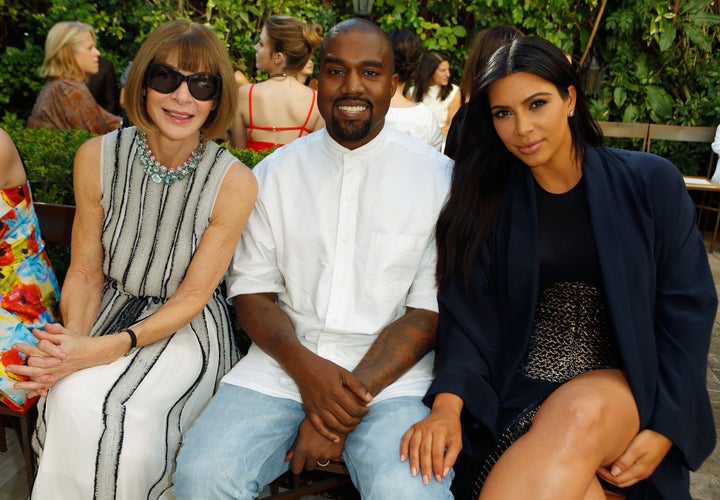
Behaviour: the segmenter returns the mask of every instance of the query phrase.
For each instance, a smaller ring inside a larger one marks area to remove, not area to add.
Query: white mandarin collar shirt
[[[302,343],[316,353],[350,370],[356,366],[384,327],[404,314],[407,307],[437,310],[435,277],[436,253],[434,237],[435,221],[448,193],[452,161],[420,140],[385,127],[375,139],[360,148],[349,150],[334,141],[324,129],[294,141],[271,154],[253,169],[259,184],[258,200],[231,263],[228,278],[228,295],[273,292],[278,293],[278,304],[289,316]],[[274,396],[301,400],[295,384],[272,358],[253,344],[249,352],[223,380]],[[399,395],[423,395],[432,379],[432,352],[398,380],[375,397],[375,401]]]

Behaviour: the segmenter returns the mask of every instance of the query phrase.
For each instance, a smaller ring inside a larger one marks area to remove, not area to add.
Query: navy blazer
[[[717,305],[717,297],[702,237],[696,226],[694,207],[678,169],[670,162],[651,154],[587,146],[582,167],[586,183],[591,223],[597,247],[609,314],[625,370],[639,410],[641,428],[650,428],[668,437],[675,445],[653,475],[630,489],[628,499],[646,498],[689,499],[689,469],[696,470],[715,447],[715,429],[706,384],[707,356]],[[528,344],[538,296],[539,264],[539,243],[534,181],[529,168],[524,168],[511,178],[504,196],[502,212],[482,250],[468,290],[455,278],[439,295],[440,315],[437,355],[437,375],[424,401],[430,405],[435,394],[448,391],[463,398],[463,451],[477,458],[486,454],[496,437],[498,409],[503,404]]]

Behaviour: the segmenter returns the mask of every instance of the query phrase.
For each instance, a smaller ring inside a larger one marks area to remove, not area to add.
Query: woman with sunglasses
[[[294,139],[323,128],[325,124],[316,105],[316,91],[298,81],[297,74],[302,72],[313,51],[322,42],[322,28],[317,24],[306,24],[291,16],[272,15],[267,20],[261,32],[259,41],[255,46],[257,68],[266,71],[269,75],[268,79],[260,83],[241,86],[239,90],[239,106],[230,133],[231,144],[235,147],[262,151],[286,144]]]
[[[689,499],[689,469],[696,470],[715,447],[715,428],[706,383],[708,349],[716,313],[717,297],[702,236],[696,226],[695,209],[678,168],[659,156],[602,147],[602,131],[591,115],[575,70],[561,50],[540,37],[519,37],[495,52],[476,83],[463,128],[449,196],[437,222],[439,298],[438,369],[425,401],[432,406],[431,416],[413,426],[404,437],[399,452],[424,478],[441,477],[453,464],[460,451],[480,461],[474,499],[583,499]]]
[[[96,102],[87,85],[88,78],[99,72],[99,59],[100,53],[96,46],[96,37],[92,27],[82,22],[66,21],[55,24],[48,33],[45,45],[45,56],[40,75],[48,80],[38,96],[27,123],[28,128],[84,129],[97,134],[103,134],[118,128],[121,123],[121,117],[109,113]]]
[[[45,332],[34,331],[40,342],[39,347],[19,346],[29,357],[28,366],[12,368],[32,378],[21,386],[41,394],[36,445],[39,462],[32,498],[115,498],[120,499],[159,498],[168,493],[181,436],[210,399],[219,380],[238,358],[227,309],[219,286],[254,203],[257,187],[251,171],[211,139],[224,136],[235,110],[237,96],[231,61],[218,36],[205,26],[184,21],[171,21],[156,29],[143,44],[134,59],[126,85],[126,109],[134,125],[88,141],[77,152],[74,169],[77,210],[73,231],[71,262],[62,291],[61,310],[63,325],[48,325]]]

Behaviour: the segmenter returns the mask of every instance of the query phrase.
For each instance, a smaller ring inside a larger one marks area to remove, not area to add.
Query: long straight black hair
[[[563,52],[547,40],[537,37],[520,37],[497,50],[476,82],[461,133],[462,141],[457,152],[449,198],[439,216],[436,231],[438,254],[437,278],[441,290],[446,287],[452,274],[456,273],[467,288],[473,266],[484,242],[499,216],[504,191],[512,174],[526,166],[505,147],[495,130],[489,104],[488,91],[491,84],[513,73],[524,72],[535,75],[555,85],[563,98],[567,98],[570,86],[576,89],[577,99],[573,117],[568,118],[575,155],[581,162],[586,144],[600,145],[602,138],[601,129],[591,115],[577,74]]]

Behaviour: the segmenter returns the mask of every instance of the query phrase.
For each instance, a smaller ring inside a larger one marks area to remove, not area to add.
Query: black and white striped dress
[[[110,364],[83,370],[66,377],[52,388],[47,399],[42,401],[34,446],[39,458],[39,469],[33,493],[35,499],[143,499],[170,498],[171,479],[182,434],[200,413],[211,397],[220,378],[238,358],[225,303],[219,289],[199,315],[172,336],[145,347]],[[214,203],[225,175],[236,158],[213,142],[209,142],[197,170],[184,179],[169,185],[155,184],[144,172],[136,156],[135,128],[131,127],[104,135],[102,158],[102,203],[105,213],[102,237],[105,281],[99,313],[91,336],[113,333],[132,325],[156,311],[178,288],[208,226]]]

